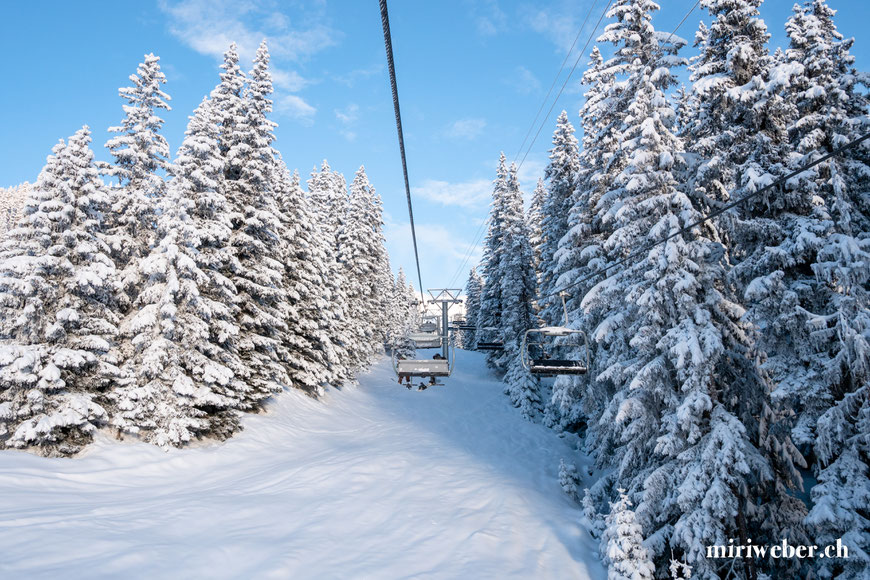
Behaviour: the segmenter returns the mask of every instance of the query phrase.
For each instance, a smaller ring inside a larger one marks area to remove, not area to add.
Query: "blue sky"
[[[274,119],[278,124],[276,145],[290,168],[298,168],[304,180],[324,158],[350,181],[361,164],[384,201],[388,247],[394,267],[402,266],[417,285],[377,0],[316,1],[259,0],[21,1],[4,2],[4,18],[0,20],[0,49],[4,55],[4,88],[0,93],[0,187],[34,180],[54,144],[86,124],[92,128],[96,158],[108,160],[106,129],[122,121],[122,101],[117,94],[147,52],[160,55],[173,110],[165,114],[165,134],[174,153],[180,144],[189,114],[217,82],[221,55],[231,41],[237,42],[247,70],[259,40],[268,37],[276,86]],[[392,0],[390,16],[424,287],[464,286],[468,268],[479,260],[479,227],[487,215],[491,183],[500,151],[514,160],[538,110],[593,0],[446,0],[432,1]],[[584,56],[519,172],[524,191],[529,195],[546,162],[556,115],[565,108],[576,127],[582,98],[578,80],[587,60]],[[854,52],[859,70],[868,71],[870,55],[863,29],[870,13],[867,3],[849,0],[830,0],[842,34],[856,37]],[[784,22],[791,12],[792,0],[768,0],[761,9],[775,46],[785,46]],[[695,0],[660,0],[663,9],[653,17],[656,29],[671,32]],[[606,2],[597,0],[591,17],[555,88],[559,89]],[[705,12],[696,8],[677,33],[690,40]]]

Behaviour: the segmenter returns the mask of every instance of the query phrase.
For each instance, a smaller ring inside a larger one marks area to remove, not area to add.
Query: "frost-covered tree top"
[[[466,301],[466,309],[465,322],[467,326],[476,327],[480,309],[480,304],[483,285],[483,281],[481,277],[477,272],[476,268],[471,268],[465,289]],[[475,349],[477,341],[476,329],[472,329],[463,331],[463,344],[465,349]]]
[[[546,192],[542,208],[540,253],[541,267],[541,295],[542,316],[548,324],[557,324],[561,317],[561,305],[555,297],[545,298],[555,290],[559,267],[558,247],[560,242],[569,229],[569,219],[580,170],[579,143],[574,134],[574,128],[568,119],[566,111],[562,111],[557,120],[549,156],[550,161],[545,170]]]
[[[25,200],[31,195],[30,191],[32,187],[29,183],[25,182],[19,185],[7,188],[0,188],[0,233],[4,233],[9,230],[14,228],[21,215]]]
[[[649,552],[643,544],[643,531],[641,526],[637,523],[635,515],[631,508],[632,504],[624,490],[619,490],[620,494],[619,500],[612,505],[611,511],[606,519],[606,528],[602,539],[602,543],[604,560],[608,563],[608,580],[652,580],[655,570]]]
[[[135,267],[127,269],[130,262],[147,254],[154,242],[153,233],[155,226],[154,200],[164,194],[165,184],[163,175],[169,168],[169,147],[164,137],[159,133],[164,121],[158,116],[160,110],[169,110],[168,95],[160,89],[167,79],[160,69],[158,57],[149,53],[134,75],[129,76],[134,86],[119,89],[119,94],[129,103],[124,106],[125,117],[121,125],[109,129],[119,134],[105,143],[115,159],[113,164],[99,164],[104,173],[118,178],[120,184],[111,190],[111,211],[106,214],[107,241],[111,249],[111,255],[121,273],[121,307],[126,310],[137,291],[138,280],[135,275]]]
[[[540,263],[540,246],[542,239],[542,213],[545,201],[546,191],[543,179],[539,178],[534,189],[531,203],[529,208],[527,220],[530,233],[530,242],[535,250],[536,254],[536,264]]]
[[[160,172],[168,169],[170,152],[168,144],[160,132],[164,120],[157,115],[159,110],[172,110],[167,102],[171,99],[160,87],[167,82],[159,64],[159,57],[148,53],[136,72],[129,77],[133,85],[119,89],[119,94],[128,104],[124,106],[125,117],[120,126],[110,127],[109,131],[119,134],[105,143],[115,159],[115,164],[107,168],[107,174],[118,178],[121,186],[140,191],[149,196],[162,193],[164,185]]]
[[[323,160],[319,172],[316,168],[312,170],[311,176],[308,182],[308,194],[312,203],[312,208],[317,214],[317,221],[321,224],[324,234],[333,236],[334,244],[337,245],[337,238],[343,225],[348,201],[347,197],[348,193],[346,181],[342,174],[332,170],[327,160]]]
[[[10,233],[0,252],[0,438],[7,447],[37,447],[49,454],[74,454],[107,418],[106,411],[98,401],[100,392],[112,386],[119,376],[115,343],[118,319],[114,306],[115,267],[100,236],[100,219],[108,201],[93,160],[88,127],[84,127],[69,139],[56,145],[33,189],[33,195],[26,203],[20,225]]]
[[[476,332],[477,340],[481,342],[501,341],[500,330],[500,320],[502,309],[502,298],[501,285],[498,281],[502,269],[504,228],[505,198],[508,186],[508,170],[505,154],[501,153],[494,182],[488,229],[484,244],[483,256],[480,267],[482,277],[485,283],[482,291]],[[487,358],[492,361],[497,356],[490,353]]]
[[[379,347],[374,347],[384,342],[383,328],[388,324],[385,314],[390,305],[384,299],[385,289],[393,284],[384,243],[381,201],[368,179],[363,166],[356,173],[351,186],[344,226],[338,237],[338,262],[344,269],[350,317],[355,323],[356,340],[373,355]]]
[[[708,155],[718,147],[717,141],[741,126],[748,126],[750,120],[742,118],[753,100],[752,91],[760,88],[773,62],[767,47],[769,36],[766,25],[759,15],[760,0],[702,0],[702,4],[708,11],[713,20],[708,28],[702,23],[696,36],[696,45],[702,53],[693,61],[691,69],[692,92],[694,99],[700,103],[695,118],[686,123],[686,131],[693,141],[692,148]]]

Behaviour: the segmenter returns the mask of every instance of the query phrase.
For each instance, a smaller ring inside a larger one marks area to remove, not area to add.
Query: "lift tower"
[[[449,353],[449,328],[448,309],[454,304],[462,303],[459,297],[462,291],[461,289],[427,289],[428,292],[432,298],[430,302],[440,303],[442,312],[441,315],[441,328],[442,356],[447,360]]]

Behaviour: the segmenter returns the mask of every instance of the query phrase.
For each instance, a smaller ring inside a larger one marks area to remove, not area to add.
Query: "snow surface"
[[[294,391],[279,397],[263,415],[245,417],[245,430],[229,441],[167,452],[146,444],[101,437],[76,459],[49,459],[15,451],[0,452],[0,578],[546,578],[603,578],[607,575],[597,558],[598,545],[581,525],[581,510],[559,489],[559,460],[576,461],[572,439],[560,439],[553,431],[522,419],[502,391],[504,385],[486,370],[483,354],[458,351],[456,372],[441,385],[421,392],[398,386],[387,360],[382,360],[354,386],[328,392],[319,402]]]

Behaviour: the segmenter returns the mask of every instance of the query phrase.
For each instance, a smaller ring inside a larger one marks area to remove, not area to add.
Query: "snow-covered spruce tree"
[[[480,304],[483,287],[483,280],[477,272],[476,268],[471,268],[465,290],[466,298],[466,304],[465,325],[476,328],[462,331],[462,340],[463,348],[470,350],[476,349],[477,340],[476,329],[480,308]]]
[[[502,360],[507,372],[504,378],[506,385],[505,392],[510,396],[512,403],[520,409],[524,417],[533,417],[543,408],[539,380],[523,366],[520,350],[525,331],[537,325],[533,305],[537,288],[532,254],[523,206],[523,198],[517,177],[517,166],[512,164],[509,170],[505,189],[502,193],[504,200],[501,268],[492,281],[501,285],[502,310],[500,320],[501,338],[505,346]]]
[[[554,292],[558,287],[557,282],[559,273],[558,252],[560,241],[569,230],[569,217],[580,168],[578,141],[574,134],[574,128],[568,119],[567,113],[563,110],[558,118],[552,140],[553,146],[548,153],[550,161],[545,170],[546,192],[541,212],[540,271],[540,297],[538,301],[542,310],[540,315],[547,325],[563,324],[563,312],[561,300]]]
[[[406,326],[413,330],[417,318],[416,307],[416,299],[408,284],[403,268],[400,267],[393,282],[393,289],[386,294],[389,302],[389,329],[387,346],[394,345],[405,333]]]
[[[346,183],[344,177],[339,173],[333,171],[324,159],[320,171],[313,170],[308,183],[308,199],[318,233],[317,240],[323,253],[326,265],[323,275],[326,289],[331,297],[330,303],[329,334],[336,348],[337,355],[341,363],[337,370],[340,374],[342,380],[350,380],[363,366],[361,352],[362,346],[353,340],[350,330],[351,323],[348,318],[348,307],[346,291],[347,282],[344,270],[338,263],[338,235],[343,227],[347,201]]]
[[[586,322],[586,315],[580,306],[582,298],[597,280],[591,280],[581,285],[577,282],[603,265],[600,233],[602,228],[593,210],[607,190],[610,178],[608,171],[615,171],[622,161],[619,155],[619,120],[625,115],[624,104],[618,99],[620,83],[615,83],[615,71],[620,69],[618,61],[604,61],[598,48],[594,47],[582,83],[589,88],[585,95],[586,101],[580,112],[583,131],[583,147],[581,151],[576,187],[569,203],[567,232],[560,241],[555,262],[557,269],[553,276],[557,288],[570,287],[565,301],[569,312],[569,325],[588,334],[591,330]],[[609,400],[609,394],[598,389],[585,390],[590,383],[588,374],[584,376],[560,376],[554,382],[551,397],[546,408],[545,423],[560,429],[579,430],[584,422],[584,415],[597,416]],[[581,352],[572,356],[584,356]]]
[[[818,561],[820,577],[860,578],[870,566],[870,519],[865,511],[870,494],[870,444],[866,437],[870,423],[870,300],[867,290],[870,277],[870,208],[864,193],[870,188],[870,146],[839,155],[798,176],[788,187],[802,192],[808,201],[800,210],[772,215],[780,235],[777,246],[765,247],[766,261],[773,272],[755,279],[746,295],[759,299],[757,315],[766,317],[765,340],[774,374],[783,377],[776,392],[784,406],[798,411],[793,437],[812,450],[819,484],[811,490],[814,504],[807,520],[819,545],[832,544],[838,539],[850,547],[850,559]],[[798,113],[788,132],[793,151],[789,168],[796,168],[870,131],[870,99],[858,87],[867,77],[856,72],[850,50],[854,39],[843,39],[834,23],[835,12],[822,0],[816,0],[796,7],[786,26],[790,42],[780,76],[790,81],[783,91]]]
[[[157,235],[159,240],[148,256],[136,263],[143,284],[134,304],[134,310],[120,326],[125,339],[125,381],[112,392],[113,409],[112,426],[163,447],[179,446],[203,434],[225,439],[239,428],[238,413],[247,390],[245,368],[236,351],[239,329],[236,322],[237,298],[235,287],[223,274],[233,259],[228,246],[231,229],[228,214],[228,202],[221,192],[224,166],[218,147],[218,127],[212,102],[205,98],[191,118],[172,170],[174,176],[159,207]]]
[[[240,178],[254,184],[254,190],[271,199],[262,200],[249,219],[264,222],[257,212],[274,212],[278,220],[256,234],[270,251],[276,251],[280,267],[273,263],[268,269],[277,268],[281,278],[272,285],[281,289],[281,294],[271,295],[273,314],[281,316],[281,321],[286,327],[270,331],[282,344],[274,349],[290,378],[290,384],[311,394],[321,393],[323,385],[339,383],[338,375],[333,371],[338,361],[332,341],[328,333],[329,295],[322,290],[325,265],[324,249],[317,242],[318,234],[297,176],[292,176],[271,146],[276,125],[267,117],[272,111],[272,81],[268,66],[270,57],[264,40],[257,51],[246,94],[253,140],[250,144],[257,162],[245,161]],[[240,155],[245,151],[239,146]]]
[[[361,353],[365,365],[370,361],[371,357],[380,353],[385,341],[385,329],[388,322],[384,315],[389,307],[387,288],[392,287],[389,263],[384,244],[381,200],[368,180],[364,167],[360,167],[352,181],[344,226],[338,237],[338,263],[343,268],[347,283],[348,317],[352,324],[350,329],[354,340],[363,346]]]
[[[620,488],[618,501],[612,504],[610,512],[605,519],[606,526],[602,538],[602,558],[608,566],[608,580],[650,580],[654,578],[655,569],[649,552],[643,543],[643,530],[631,508],[632,504],[624,490]]]
[[[238,353],[246,367],[246,381],[250,388],[242,402],[246,411],[258,408],[266,398],[291,384],[284,363],[289,357],[285,347],[289,306],[283,284],[284,266],[280,261],[282,228],[275,199],[273,178],[276,173],[276,153],[272,146],[274,125],[267,119],[268,107],[261,101],[268,98],[268,92],[263,93],[263,77],[245,91],[245,76],[239,67],[237,49],[233,43],[224,56],[220,82],[211,94],[211,100],[219,119],[219,148],[224,157],[223,193],[229,204],[229,214],[232,230],[229,243],[233,257],[227,276],[238,291],[237,323],[239,327]],[[264,70],[268,62],[268,53],[262,44],[255,60],[255,70]]]
[[[532,200],[529,209],[527,217],[527,226],[529,230],[530,242],[533,252],[535,270],[539,281],[541,274],[541,255],[543,240],[543,224],[544,210],[547,192],[543,179],[539,178],[532,196]]]
[[[339,386],[342,380],[340,349],[336,347],[332,335],[335,316],[330,288],[325,279],[327,256],[324,246],[319,239],[320,233],[313,219],[309,201],[302,190],[298,173],[289,174],[285,168],[276,179],[276,195],[283,227],[282,261],[284,265],[284,286],[287,290],[290,307],[287,323],[286,349],[291,358],[286,363],[293,385],[310,393],[319,393],[324,385]],[[279,167],[283,168],[283,162],[279,162]]]
[[[800,538],[801,504],[786,492],[800,478],[792,463],[796,455],[787,438],[781,440],[769,431],[768,385],[756,367],[746,324],[740,321],[741,311],[725,283],[726,271],[720,252],[713,252],[718,235],[713,224],[705,224],[652,248],[645,256],[615,272],[587,292],[582,305],[596,325],[593,334],[596,361],[593,387],[613,394],[600,415],[590,417],[592,449],[604,466],[614,469],[617,484],[636,500],[638,521],[643,525],[654,560],[665,566],[671,551],[684,558],[701,578],[717,577],[717,563],[705,558],[704,547],[736,538],[773,543],[778,538]],[[625,164],[610,180],[610,186],[595,208],[606,237],[602,247],[611,261],[646,243],[657,242],[702,217],[690,198],[678,188],[673,169],[680,161],[681,144],[671,130],[675,114],[663,92],[674,82],[669,67],[681,61],[670,56],[676,47],[661,46],[650,15],[659,7],[649,0],[617,1],[608,14],[617,19],[600,39],[616,44],[631,90],[623,93],[625,115],[620,133]],[[756,562],[737,563],[752,576]]]
[[[503,251],[505,201],[508,184],[508,170],[503,152],[499,161],[493,192],[493,200],[491,204],[488,229],[484,244],[483,256],[479,267],[484,282],[480,297],[480,302],[475,331],[477,342],[495,342],[503,340],[501,321],[503,307],[502,286],[500,280],[502,269]],[[487,356],[487,363],[494,368],[504,369],[503,354],[496,351],[488,351]]]
[[[323,160],[319,170],[313,169],[308,184],[308,194],[319,221],[331,238],[333,249],[337,252],[338,244],[338,235],[344,227],[347,211],[348,199],[348,192],[346,180],[342,174],[332,170],[327,160]]]
[[[5,447],[34,448],[45,455],[69,455],[77,452],[108,419],[102,397],[120,376],[115,342],[118,320],[114,298],[116,272],[100,233],[102,216],[108,200],[93,161],[88,127],[84,127],[68,140],[55,146],[27,201],[18,227],[9,233],[0,257],[0,439]]]
[[[135,298],[140,281],[136,276],[136,260],[147,255],[154,242],[156,201],[165,193],[164,173],[169,167],[169,145],[160,133],[163,123],[158,111],[171,109],[167,102],[171,98],[160,88],[167,80],[160,68],[159,57],[149,53],[130,78],[132,86],[119,88],[119,95],[128,103],[123,107],[125,116],[120,126],[110,127],[109,131],[118,134],[105,143],[115,160],[113,164],[101,163],[100,168],[103,173],[118,179],[118,185],[110,190],[112,210],[106,214],[106,239],[111,248],[112,257],[121,275],[121,307],[125,312]]]
[[[400,267],[397,274],[392,295],[396,316],[394,323],[396,327],[393,331],[391,345],[396,351],[396,355],[408,359],[415,357],[415,346],[410,334],[418,327],[416,300],[412,289],[408,286],[403,269]]]
[[[0,188],[0,233],[5,233],[14,228],[21,217],[25,201],[31,196],[32,185],[26,182],[19,185],[7,188]]]
[[[559,482],[562,489],[568,496],[575,500],[580,500],[579,492],[581,481],[575,465],[571,463],[566,464],[561,458],[559,470]]]

